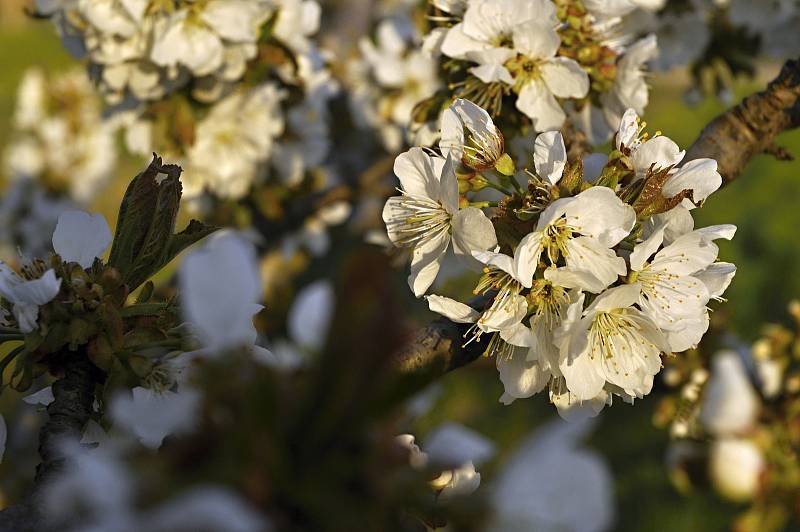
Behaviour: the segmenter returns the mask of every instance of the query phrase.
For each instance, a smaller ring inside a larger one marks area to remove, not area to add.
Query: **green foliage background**
[[[783,163],[759,156],[737,181],[711,197],[706,206],[696,212],[697,226],[732,222],[740,227],[733,243],[722,242],[720,259],[736,263],[739,271],[727,295],[725,310],[736,333],[748,342],[755,338],[763,322],[783,320],[787,301],[800,295],[800,236],[800,162]],[[664,465],[667,436],[652,426],[651,420],[657,397],[650,396],[633,407],[621,404],[606,410],[590,443],[605,454],[613,468],[616,484],[618,531],[704,531],[727,530],[731,518],[739,509],[706,495],[682,497],[670,485]],[[502,457],[537,426],[555,415],[543,395],[505,407],[496,402],[502,391],[492,361],[485,360],[448,376],[441,384],[442,392],[435,408],[420,420],[415,428],[421,435],[442,421],[459,421],[497,441]],[[36,65],[52,71],[68,68],[76,63],[62,49],[53,29],[44,21],[13,28],[0,27],[0,148],[7,143],[17,84],[26,68]],[[688,108],[681,96],[689,81],[683,73],[652,76],[651,103],[645,116],[651,131],[658,129],[682,146],[688,146],[710,119],[728,106],[712,99]],[[127,180],[140,161],[124,160],[118,180],[96,208],[112,220]],[[778,66],[768,65],[758,80],[743,82],[735,90],[737,100],[761,88]],[[784,135],[779,141],[793,152],[800,155],[800,130]],[[420,321],[428,318],[422,304],[418,303]],[[3,406],[18,398],[4,393]],[[491,478],[491,463],[485,470],[485,479]]]

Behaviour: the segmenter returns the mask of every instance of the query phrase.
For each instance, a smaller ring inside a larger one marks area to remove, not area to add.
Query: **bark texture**
[[[64,364],[64,375],[52,385],[54,400],[47,408],[48,418],[39,433],[39,453],[42,461],[37,468],[36,477],[37,486],[43,484],[50,476],[63,468],[65,457],[59,444],[65,439],[80,440],[85,426],[91,415],[98,370],[89,360],[84,351],[79,351],[71,354]]]
[[[705,127],[687,152],[686,161],[701,158],[712,158],[718,161],[719,171],[723,178],[723,183],[727,183],[737,178],[752,158],[761,153],[772,155],[782,160],[790,160],[794,158],[786,150],[776,145],[775,140],[780,133],[800,126],[800,59],[787,61],[776,78],[769,84],[765,90],[747,97],[738,105],[717,117]]]

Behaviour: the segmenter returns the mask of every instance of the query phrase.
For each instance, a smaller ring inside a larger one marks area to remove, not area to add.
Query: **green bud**
[[[140,378],[144,378],[149,375],[152,371],[153,367],[153,362],[144,357],[139,355],[133,355],[129,357],[128,362],[131,368],[136,375]]]
[[[162,165],[161,159],[154,154],[153,160],[147,168],[133,179],[124,196],[120,208],[117,227],[108,264],[117,270],[131,291],[157,272],[186,247],[212,233],[217,229],[192,219],[186,230],[178,234],[174,232],[182,189],[180,181],[181,167],[174,165]]]
[[[515,172],[515,167],[514,163],[512,159],[507,153],[503,153],[503,155],[496,161],[495,165],[495,169],[499,172],[507,176],[512,176]]]
[[[94,339],[88,345],[87,351],[88,357],[94,365],[106,372],[111,368],[114,357],[114,351],[108,339],[105,335],[101,334]]]

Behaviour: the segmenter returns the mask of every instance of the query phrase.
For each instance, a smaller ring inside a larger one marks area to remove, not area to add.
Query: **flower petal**
[[[541,80],[533,80],[522,87],[518,96],[516,103],[517,108],[532,120],[535,131],[543,131],[559,129],[563,125],[566,115],[558,102],[547,86]]]
[[[567,159],[567,154],[562,135],[559,131],[548,131],[537,136],[534,145],[534,161],[537,174],[554,186],[561,178]]]
[[[112,240],[112,233],[103,215],[99,214],[91,215],[82,211],[65,211],[59,218],[52,239],[53,249],[65,262],[75,262],[85,269],[91,267],[95,259],[102,255]]]
[[[574,60],[564,57],[557,57],[541,65],[541,75],[550,90],[555,96],[563,98],[582,98],[587,95],[590,86],[589,77],[586,71]]]
[[[435,173],[432,158],[424,152],[423,148],[415,147],[404,153],[398,155],[394,162],[393,171],[400,181],[402,188],[408,195],[439,200],[440,191],[439,180],[440,174]]]
[[[450,320],[456,323],[475,323],[481,314],[471,307],[455,300],[442,296],[434,295],[424,296],[428,302],[430,310],[448,318]]]
[[[668,178],[662,189],[663,196],[670,198],[687,189],[692,191],[692,198],[696,203],[704,200],[721,186],[722,178],[717,169],[717,162],[712,159],[696,159],[686,163]]]
[[[475,207],[468,207],[458,211],[451,220],[453,245],[454,253],[471,256],[473,251],[482,251],[493,248],[498,244],[493,224],[483,211]]]

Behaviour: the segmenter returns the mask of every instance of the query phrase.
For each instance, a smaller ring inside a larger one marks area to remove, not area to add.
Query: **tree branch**
[[[34,492],[25,500],[0,512],[0,532],[42,532],[49,530],[41,516],[39,505],[39,496],[42,488],[54,475],[63,470],[66,458],[61,447],[61,442],[66,439],[80,440],[85,426],[90,418],[95,397],[95,386],[101,377],[100,372],[89,360],[84,350],[73,352],[66,352],[63,364],[64,375],[52,384],[54,400],[47,407],[48,418],[40,430],[39,439],[39,452],[42,462],[37,466]]]
[[[83,429],[90,418],[94,401],[98,370],[89,360],[85,352],[81,351],[69,353],[64,365],[64,375],[52,385],[54,400],[47,407],[48,419],[42,427],[39,436],[39,452],[42,462],[37,468],[36,477],[36,485],[41,485],[54,474],[62,469],[65,458],[61,448],[62,441],[68,439],[79,441],[82,436]]]
[[[800,126],[800,60],[786,61],[780,73],[763,91],[748,97],[738,105],[717,117],[705,127],[687,152],[686,161],[701,158],[712,158],[718,161],[724,184],[734,180],[754,156],[761,153],[780,154],[780,159],[785,159],[788,153],[774,144],[775,137],[784,131]],[[470,363],[481,356],[484,345],[473,343],[465,347],[462,336],[468,327],[453,323],[443,318],[438,318],[419,331],[413,341],[396,354],[393,361],[398,373],[419,375],[423,381],[430,381],[447,372]]]
[[[745,98],[741,103],[717,117],[704,128],[697,139],[688,150],[685,161],[701,158],[712,158],[718,161],[719,171],[723,178],[723,182],[727,183],[736,179],[753,157],[762,153],[771,154],[781,160],[788,160],[792,156],[784,149],[775,144],[775,139],[780,133],[800,126],[800,59],[787,61],[776,78],[770,82],[765,90]]]

